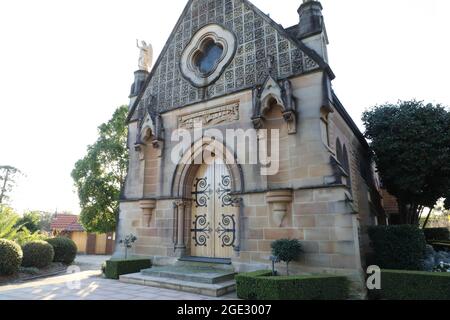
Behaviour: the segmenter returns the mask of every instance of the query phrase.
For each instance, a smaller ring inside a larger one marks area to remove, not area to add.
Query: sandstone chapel
[[[121,199],[117,240],[133,233],[138,239],[132,249],[133,255],[152,258],[153,265],[167,267],[190,263],[197,265],[224,266],[237,272],[271,268],[271,243],[278,239],[299,239],[305,252],[299,261],[292,265],[292,272],[346,274],[357,283],[362,283],[368,248],[367,226],[389,223],[383,207],[379,182],[369,155],[369,145],[333,91],[332,82],[335,76],[328,62],[327,48],[328,40],[320,1],[304,0],[298,9],[299,23],[286,28],[277,23],[247,0],[189,0],[160,55],[151,69],[140,63],[131,92],[128,121],[129,129],[128,145],[130,152],[129,169]],[[186,147],[180,148],[180,139],[173,139],[181,129],[184,134],[191,133],[192,139]],[[269,165],[260,161],[261,150],[278,154]],[[239,133],[233,139],[227,139],[227,131]],[[115,255],[122,256],[123,248],[117,244]],[[256,156],[258,162],[247,161]],[[283,264],[276,268],[283,271]]]

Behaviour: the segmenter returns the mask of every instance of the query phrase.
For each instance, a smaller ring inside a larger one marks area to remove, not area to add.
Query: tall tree
[[[46,232],[51,232],[51,224],[53,219],[55,215],[54,213],[44,212],[40,212],[41,215],[39,225],[39,230]]]
[[[115,111],[111,120],[101,125],[98,129],[99,136],[96,142],[87,148],[87,155],[76,163],[72,174],[78,193],[82,210],[80,218],[81,222],[87,231],[101,233],[111,232],[115,230],[117,216],[119,208],[119,201],[121,189],[125,179],[128,161],[127,134],[126,118],[128,111],[127,106],[122,106]]]
[[[9,194],[12,190],[16,184],[16,180],[19,175],[22,174],[20,170],[14,167],[6,165],[7,166],[0,166],[0,204],[5,204],[9,199]]]
[[[400,101],[396,104],[386,104],[375,107],[364,113],[363,120],[366,130],[365,135],[371,142],[371,146],[374,152],[376,163],[385,188],[398,199],[402,222],[406,224],[418,224],[420,215],[425,207],[433,207],[438,199],[450,195],[450,113],[440,105],[426,104],[421,101]]]
[[[24,213],[22,217],[20,218],[16,224],[16,226],[20,226],[20,229],[26,228],[28,230],[32,233],[39,231],[40,231],[41,215],[39,212],[35,211],[31,211]]]

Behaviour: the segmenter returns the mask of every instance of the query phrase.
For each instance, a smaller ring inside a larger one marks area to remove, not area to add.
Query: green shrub
[[[425,238],[422,230],[417,227],[410,225],[400,225],[396,226],[383,226],[371,227],[368,231],[371,241],[371,245],[374,251],[374,263],[383,269],[408,270],[422,270],[423,266],[423,260],[425,256],[426,246]]]
[[[73,263],[76,257],[77,253],[77,247],[74,241],[68,238],[64,237],[55,238],[49,239],[46,241],[53,247],[55,255],[53,261],[56,262],[61,262],[67,265],[69,265]]]
[[[450,240],[450,230],[447,228],[425,228],[427,229],[423,229],[424,234],[427,241],[446,241]]]
[[[113,279],[118,279],[122,275],[140,272],[141,270],[150,268],[152,265],[150,259],[127,259],[125,260],[108,260],[106,263],[105,274],[106,278]]]
[[[450,251],[450,241],[432,241],[428,243],[433,247],[435,251]]]
[[[38,232],[31,233],[24,225],[18,223],[20,218],[18,214],[14,212],[11,208],[1,205],[0,206],[0,238],[13,241],[19,244],[19,245],[23,245],[29,242],[39,240],[46,240],[47,236]]]
[[[22,267],[30,267],[43,268],[48,266],[52,263],[54,256],[54,251],[52,246],[48,243],[44,241],[34,241],[24,245],[22,248],[23,252],[23,256]]]
[[[381,290],[371,290],[371,297],[374,298],[388,300],[450,300],[450,273],[440,273],[412,271],[386,270],[382,270],[381,277]]]
[[[291,240],[287,239],[281,239],[276,241],[271,244],[272,250],[272,254],[281,261],[286,262],[287,268],[287,273],[289,276],[289,264],[290,262],[298,260],[302,252],[302,247],[300,241],[295,239]]]
[[[236,275],[237,294],[240,299],[255,300],[343,300],[348,298],[349,290],[349,283],[346,277],[342,276],[315,275],[311,276],[287,276],[273,277],[271,271],[259,271],[255,272]]]
[[[12,241],[4,239],[0,239],[0,275],[11,275],[18,272],[22,262],[23,255],[22,250],[19,245]]]

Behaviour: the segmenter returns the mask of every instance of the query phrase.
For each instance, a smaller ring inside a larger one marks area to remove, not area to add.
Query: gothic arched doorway
[[[197,257],[224,258],[231,258],[237,241],[237,210],[233,203],[233,199],[231,195],[233,188],[232,184],[233,182],[230,172],[220,157],[214,156],[209,163],[199,166],[195,177],[193,181],[192,192],[192,204],[191,255]]]

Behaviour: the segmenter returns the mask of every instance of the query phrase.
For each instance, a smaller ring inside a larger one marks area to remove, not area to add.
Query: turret
[[[323,8],[320,2],[315,0],[303,0],[303,3],[298,10],[299,17],[299,21],[297,34],[297,38],[310,48],[314,50],[328,63],[328,56],[327,51],[328,39],[323,16],[322,13]]]

